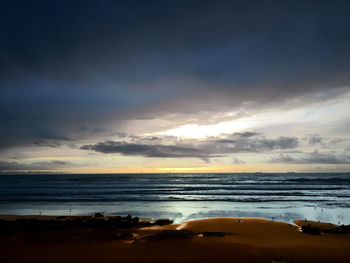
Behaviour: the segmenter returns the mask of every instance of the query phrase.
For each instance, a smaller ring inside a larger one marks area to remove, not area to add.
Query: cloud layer
[[[266,154],[284,152],[278,159],[275,155],[274,163],[305,164],[348,164],[347,157],[342,152],[348,145],[350,122],[350,95],[350,33],[349,1],[239,1],[159,1],[97,1],[88,0],[69,3],[65,1],[19,0],[2,2],[0,13],[0,159],[2,169],[32,168],[28,160],[33,155],[38,158],[76,155],[103,164],[111,154],[169,159],[198,158],[208,161],[212,158],[228,158],[235,164],[249,163],[254,158],[248,160],[235,155],[255,153],[259,161]],[[210,126],[216,136],[193,140],[158,135],[185,125]],[[238,124],[229,131],[220,130],[221,124],[248,118],[254,125],[243,128]],[[47,163],[36,167],[69,168],[69,164]],[[303,155],[290,155],[289,150],[312,153]]]
[[[1,94],[0,103],[0,147],[28,146],[37,140],[45,141],[86,139],[107,134],[114,128],[108,127],[112,121],[116,127],[122,127],[129,119],[148,118],[164,118],[164,114],[177,114],[178,122],[186,122],[189,114],[198,121],[206,121],[196,113],[206,111],[208,116],[217,115],[226,110],[239,109],[246,112],[264,105],[304,98],[303,103],[325,100],[342,94],[349,83],[350,56],[348,49],[350,42],[348,31],[350,19],[347,13],[349,1],[326,2],[313,1],[301,2],[289,1],[285,2],[237,1],[199,1],[134,1],[130,2],[92,1],[65,3],[58,1],[11,1],[2,4],[0,26],[2,34],[0,49],[1,58],[0,75]]]
[[[82,146],[81,149],[86,150],[90,150],[102,153],[110,154],[135,155],[150,157],[174,158],[203,158],[218,157],[233,153],[240,153],[244,152],[253,153],[270,151],[278,149],[292,149],[297,147],[299,143],[298,138],[280,137],[276,139],[256,138],[249,138],[257,133],[248,132],[243,134],[237,133],[224,139],[211,139],[198,141],[194,140],[184,140],[180,141],[174,137],[165,138],[173,144],[165,144],[162,142],[162,138],[152,137],[151,138],[133,137],[133,140],[138,142],[116,141],[109,141],[99,142],[95,144]],[[155,143],[150,144],[150,141],[155,141]]]
[[[277,163],[298,164],[350,164],[350,155],[348,154],[344,154],[324,153],[320,153],[319,151],[315,150],[315,151],[311,153],[303,154],[306,156],[300,157],[293,157],[289,155],[283,154],[281,154],[278,158],[274,158],[270,161],[273,163]]]

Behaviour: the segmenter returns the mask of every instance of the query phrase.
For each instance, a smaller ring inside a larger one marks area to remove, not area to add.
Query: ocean
[[[187,174],[50,174],[0,175],[0,214],[6,214],[81,215],[99,212],[116,215],[128,215],[153,218],[169,218],[177,222],[210,217],[230,216],[239,217],[262,217],[291,223],[296,219],[304,219],[329,222],[337,224],[350,224],[350,173],[281,173],[277,174],[261,173],[221,174]]]

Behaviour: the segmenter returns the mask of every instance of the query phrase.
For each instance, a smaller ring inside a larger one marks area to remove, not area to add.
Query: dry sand
[[[309,262],[350,262],[350,234],[332,234],[312,235],[301,233],[298,226],[307,225],[329,228],[331,224],[306,221],[296,221],[296,225],[256,218],[217,218],[197,220],[181,224],[127,229],[135,238],[124,240],[114,240],[99,238],[91,232],[82,233],[72,232],[60,234],[48,233],[42,238],[19,240],[14,237],[9,240],[1,239],[0,250],[0,262],[46,262],[50,263],[61,262],[182,262]],[[200,235],[190,238],[169,238],[158,240],[141,239],[164,230],[177,230],[189,230],[197,233],[208,232],[226,232],[225,237],[204,237]],[[0,216],[0,219],[15,220],[17,216]],[[37,215],[36,219],[49,219],[51,218]],[[71,239],[67,236],[74,235],[78,238]],[[89,239],[89,235],[95,237]]]

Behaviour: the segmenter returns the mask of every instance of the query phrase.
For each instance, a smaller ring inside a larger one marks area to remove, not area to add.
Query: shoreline
[[[210,218],[190,221],[179,224],[174,224],[169,220],[165,219],[151,220],[130,217],[108,216],[97,214],[93,216],[51,216],[29,215],[25,216],[9,215],[0,215],[1,224],[9,224],[1,230],[8,229],[7,235],[1,235],[0,248],[2,252],[0,258],[1,262],[132,262],[207,262],[216,260],[222,262],[343,262],[350,261],[350,232],[339,232],[340,227],[329,223],[300,220],[295,220],[295,225],[261,218],[233,217]],[[309,230],[320,230],[314,233]],[[305,229],[310,232],[299,231]]]
[[[285,221],[278,218],[254,217],[245,216],[239,217],[235,217],[237,216],[231,217],[219,216],[217,217],[211,217],[194,219],[181,222],[176,222],[173,219],[165,217],[157,218],[153,219],[148,217],[137,217],[141,220],[145,222],[152,222],[161,219],[166,219],[170,220],[175,224],[184,224],[188,222],[201,220],[208,219],[225,218],[238,219],[249,219],[247,220],[256,219],[260,219],[269,221],[274,222],[279,222],[298,226],[305,225],[309,223],[317,225],[318,224],[322,225],[323,224],[336,227],[345,224],[336,224],[329,222],[323,221],[319,221],[304,219],[296,219],[291,222]],[[65,214],[59,215],[39,214],[0,214],[0,220],[13,221],[20,219],[26,219],[47,220],[56,220],[57,218],[64,217],[68,219],[89,218],[93,218],[95,213],[89,214]],[[121,215],[107,214],[103,214],[103,218],[105,219],[117,217]]]
[[[60,217],[64,217],[73,219],[76,218],[92,218],[96,214],[101,214],[99,213],[93,213],[89,214],[62,214],[58,215],[42,214],[0,214],[0,220],[5,220],[12,221],[20,219],[27,219],[48,220],[54,220]],[[252,217],[246,216],[238,217],[234,216],[234,217],[219,216],[217,217],[212,217],[195,219],[177,223],[175,224],[179,224],[206,219],[224,218],[239,219],[260,219],[267,220],[273,222],[278,222],[289,223],[282,220],[278,220],[279,218],[272,219],[264,217]],[[313,220],[301,219],[296,219],[293,221],[300,221],[298,222],[304,221],[318,223],[323,223],[330,224],[336,226],[338,225],[328,222],[321,222]],[[105,219],[116,217],[121,215],[107,214],[101,213]],[[154,221],[160,219],[165,219],[163,218],[156,218],[154,219],[146,217],[138,217],[144,220]],[[165,218],[171,220],[171,218]]]

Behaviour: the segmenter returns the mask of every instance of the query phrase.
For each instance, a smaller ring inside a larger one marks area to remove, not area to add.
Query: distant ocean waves
[[[77,175],[69,174],[27,175],[0,175],[0,213],[27,214],[85,214],[97,212],[103,212],[107,214],[131,214],[136,216],[159,217],[168,217],[181,221],[198,218],[220,216],[259,216],[273,218],[290,222],[298,218],[305,218],[336,223],[350,223],[350,174],[303,174],[299,173],[271,174],[255,173],[257,174],[99,174]]]

